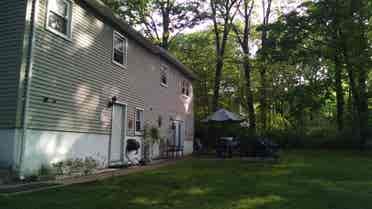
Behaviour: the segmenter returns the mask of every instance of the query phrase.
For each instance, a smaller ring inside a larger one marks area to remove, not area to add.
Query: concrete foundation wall
[[[33,130],[27,130],[27,138],[25,142],[25,146],[23,161],[21,171],[21,175],[28,175],[36,173],[42,165],[48,165],[69,159],[92,157],[99,162],[101,168],[108,167],[109,144],[110,136],[106,135],[81,133],[49,131]],[[13,143],[16,131],[0,131],[0,133],[3,138],[4,143],[0,147],[0,158],[4,161],[3,165],[10,166],[13,161],[16,152],[14,148],[16,145]],[[184,154],[187,155],[191,154],[193,150],[193,146],[192,141],[185,141],[184,146]],[[159,157],[160,154],[158,145],[154,145],[153,158]],[[140,149],[138,155],[130,155],[132,159],[136,159],[140,160],[142,151]],[[127,137],[127,139],[132,138],[142,141],[140,137]],[[129,162],[125,155],[125,162]],[[7,140],[4,140],[6,135]]]
[[[0,168],[8,168],[14,165],[15,161],[16,153],[16,148],[17,140],[16,140],[18,132],[16,129],[0,129]]]
[[[193,153],[193,141],[185,141],[184,144],[184,155],[189,155]]]
[[[24,156],[21,173],[24,175],[35,173],[43,165],[50,165],[57,162],[69,159],[92,157],[100,163],[100,167],[107,167],[109,144],[110,135],[91,134],[83,133],[61,132],[47,131],[31,130],[27,130],[27,138],[25,144]]]

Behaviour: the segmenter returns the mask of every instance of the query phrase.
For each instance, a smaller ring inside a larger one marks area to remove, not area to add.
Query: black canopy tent
[[[244,121],[244,120],[234,113],[222,108],[212,114],[203,120],[202,121],[202,122],[207,123],[239,123]]]
[[[225,109],[219,109],[219,110],[215,112],[203,120],[201,121],[204,123],[208,124],[207,128],[208,132],[209,133],[210,127],[211,129],[210,125],[213,125],[214,128],[213,133],[213,137],[216,144],[216,148],[217,154],[218,156],[222,156],[225,155],[220,153],[224,153],[229,152],[229,156],[231,156],[231,145],[232,141],[224,140],[223,139],[223,144],[219,139],[222,137],[231,137],[231,135],[226,135],[226,131],[225,127],[217,127],[220,126],[231,126],[234,124],[239,124],[245,120],[243,119],[236,114],[229,111]],[[221,134],[221,130],[225,132]],[[209,134],[208,135],[209,138]]]

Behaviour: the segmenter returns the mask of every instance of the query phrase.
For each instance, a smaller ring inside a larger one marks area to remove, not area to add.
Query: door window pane
[[[67,34],[67,23],[66,19],[65,19],[58,15],[53,12],[50,12],[49,17],[49,22],[48,26],[53,29],[61,33],[66,34]]]
[[[136,112],[136,127],[135,131],[138,132],[144,131],[143,130],[144,121],[143,118],[144,120],[143,114],[143,110],[137,109]]]

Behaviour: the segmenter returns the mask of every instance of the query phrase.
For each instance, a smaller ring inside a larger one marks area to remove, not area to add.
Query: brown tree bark
[[[337,118],[337,124],[338,130],[339,132],[343,131],[344,127],[344,103],[345,105],[344,98],[344,93],[342,85],[342,66],[340,60],[339,60],[337,52],[336,52],[334,60],[335,66],[335,86],[336,92]]]
[[[220,91],[220,86],[224,64],[225,49],[227,44],[228,38],[231,28],[231,26],[237,11],[233,12],[233,8],[235,7],[239,0],[226,0],[221,2],[214,0],[210,0],[210,5],[212,12],[213,29],[215,36],[216,61],[215,79],[214,88],[214,93],[212,103],[212,110],[217,111],[219,107]],[[219,25],[218,18],[223,19],[223,23]],[[220,27],[223,27],[222,32],[222,38],[221,35]]]
[[[246,97],[247,107],[249,122],[250,131],[254,134],[256,130],[256,118],[254,106],[254,101],[252,89],[251,84],[251,66],[249,60],[245,60],[244,62],[244,66],[246,90]]]
[[[267,116],[268,112],[267,95],[267,86],[268,88],[267,81],[267,67],[264,61],[263,63],[260,67],[260,79],[261,83],[260,94],[260,105],[261,113],[260,111],[262,127],[262,132],[265,133],[267,129]],[[267,7],[266,5],[266,1],[262,0],[263,8],[263,17],[264,15],[262,27],[263,25],[263,27],[261,35],[261,46],[263,61],[266,59],[266,51],[268,43],[268,31],[267,27],[269,23],[270,13],[271,15],[271,10],[272,0],[267,0]]]
[[[339,16],[338,18],[337,7],[333,8],[334,23],[333,30],[333,46],[331,46],[335,49],[334,54],[335,75],[335,82],[336,98],[337,120],[337,127],[339,132],[342,132],[344,128],[344,107],[345,105],[344,90],[342,86],[342,66],[341,57],[340,59],[341,54],[339,49],[340,37],[341,39],[340,33]],[[339,5],[338,0],[336,0],[334,4]]]
[[[353,29],[352,32],[346,31],[342,35],[344,41],[342,45],[343,49],[343,53],[348,72],[349,80],[353,98],[353,105],[355,109],[354,113],[353,124],[355,124],[355,138],[359,141],[359,145],[361,150],[365,148],[365,145],[369,135],[368,124],[368,115],[369,117],[367,88],[366,84],[368,73],[367,69],[369,65],[369,48],[367,36],[367,29],[364,22],[363,5],[364,2],[356,0],[354,1],[350,1],[350,13],[351,17],[357,14],[357,18],[349,21]],[[355,45],[349,45],[351,43],[355,43]]]
[[[161,4],[161,8],[163,24],[162,23],[163,34],[161,38],[161,44],[160,44],[164,49],[168,49],[169,48],[170,30],[169,32],[170,20],[170,6],[171,8],[170,1],[168,0]]]
[[[367,89],[366,83],[367,73],[365,69],[365,68],[361,69],[360,70],[359,85],[360,91],[360,95],[359,108],[358,106],[359,112],[359,118],[360,122],[359,123],[360,125],[361,137],[360,141],[361,149],[364,149],[368,138],[369,133],[368,128],[368,118],[369,114],[368,103],[368,97],[366,89]]]
[[[216,64],[214,87],[214,91],[212,103],[212,111],[217,111],[219,107],[220,91],[220,86],[222,74],[223,67],[224,63],[223,64],[223,59],[224,58],[220,57],[221,55],[218,56]]]
[[[260,69],[260,85],[261,83],[260,91],[260,95],[259,99],[260,103],[260,110],[261,126],[262,132],[265,133],[267,129],[267,114],[268,106],[266,101],[267,99],[267,90],[266,71],[266,66],[263,64]]]
[[[244,21],[244,27],[242,32],[235,24],[233,28],[237,38],[237,40],[244,54],[243,60],[243,64],[245,80],[245,94],[247,107],[246,108],[248,112],[249,126],[251,133],[255,135],[256,129],[256,116],[254,106],[254,101],[252,88],[251,83],[251,76],[252,68],[250,60],[250,50],[249,46],[251,31],[251,18],[254,4],[254,0],[243,0],[243,8],[240,12],[241,16]]]

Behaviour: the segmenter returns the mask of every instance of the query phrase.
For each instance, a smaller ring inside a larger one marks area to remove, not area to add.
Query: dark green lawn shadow
[[[370,167],[372,159],[346,154],[322,154],[292,152],[285,155],[278,164],[256,163],[249,163],[241,160],[215,161],[206,161],[195,159],[181,162],[176,165],[148,172],[120,177],[116,177],[98,182],[73,186],[61,189],[3,199],[0,198],[1,206],[10,206],[5,208],[17,209],[26,208],[35,209],[44,208],[57,209],[61,208],[78,209],[161,209],[165,208],[184,209],[188,208],[203,209],[285,209],[289,208],[304,209],[324,208],[329,209],[365,209],[372,208],[372,175]]]

